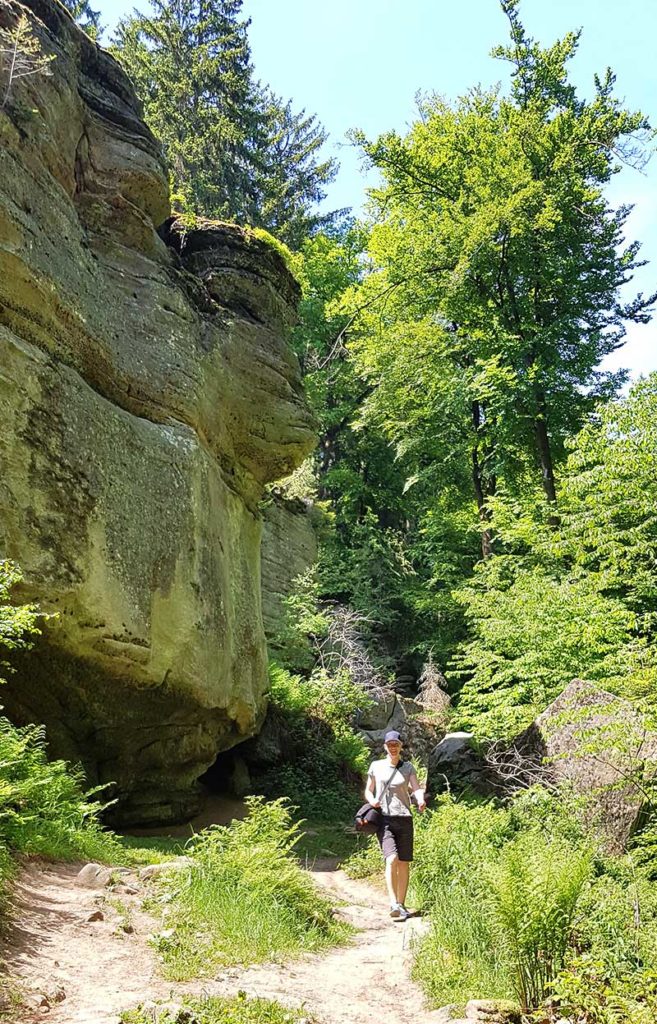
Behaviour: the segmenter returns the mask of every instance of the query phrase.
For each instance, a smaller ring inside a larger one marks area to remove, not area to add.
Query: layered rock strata
[[[267,638],[270,643],[275,640],[284,623],[286,615],[286,600],[294,591],[296,582],[316,564],[318,556],[318,540],[315,520],[321,515],[313,507],[311,502],[300,499],[290,499],[275,491],[263,506],[263,534],[261,566],[263,620]]]
[[[121,822],[171,821],[193,811],[195,780],[221,751],[255,733],[265,711],[266,651],[261,611],[259,502],[264,485],[296,468],[313,445],[312,422],[303,396],[297,363],[285,339],[294,316],[299,289],[275,249],[234,225],[203,224],[192,229],[170,219],[167,178],[159,147],[143,122],[131,85],[117,63],[83,34],[56,0],[30,0],[28,16],[45,53],[54,55],[51,76],[33,75],[18,82],[0,118],[0,552],[20,564],[26,577],[23,595],[58,615],[48,621],[34,651],[21,658],[1,700],[14,721],[45,721],[52,754],[82,762],[91,783],[115,781]],[[0,25],[12,24],[19,7],[0,7]]]

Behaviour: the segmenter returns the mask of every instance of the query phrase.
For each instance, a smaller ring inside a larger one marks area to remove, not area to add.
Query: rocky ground
[[[427,1024],[448,1019],[425,1009],[422,993],[409,977],[409,959],[413,937],[424,927],[420,917],[398,925],[389,920],[385,895],[366,883],[352,881],[332,863],[318,861],[313,871],[316,882],[334,895],[337,910],[357,928],[353,943],[320,956],[311,956],[286,964],[263,964],[244,969],[223,969],[214,980],[181,984],[166,983],[159,976],[156,956],[147,941],[159,926],[141,907],[148,882],[141,873],[97,873],[88,867],[80,877],[81,865],[26,864],[16,888],[16,924],[5,941],[2,954],[8,974],[24,994],[24,1002],[13,1019],[22,1024],[46,1020],[56,1024],[117,1024],[120,1012],[143,1001],[178,1000],[188,993],[231,994],[244,991],[249,995],[273,998],[291,1006],[303,1006],[324,1024],[376,1024],[388,1018],[402,1024]]]

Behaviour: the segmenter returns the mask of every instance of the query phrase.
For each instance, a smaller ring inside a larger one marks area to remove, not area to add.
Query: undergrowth
[[[315,669],[308,678],[293,674],[275,663],[270,668],[270,713],[283,740],[284,756],[261,775],[257,782],[259,789],[269,797],[286,796],[305,818],[336,822],[350,820],[362,786],[362,777],[367,770],[370,756],[364,741],[352,728],[353,717],[369,702],[368,696],[343,673],[331,675],[321,669]]]
[[[491,802],[443,800],[418,822],[415,865],[412,880],[414,895],[430,918],[431,930],[418,948],[413,972],[435,1005],[460,1004],[476,998],[512,999],[527,1012],[538,1011],[537,1020],[546,1020],[542,1006],[550,998],[561,1016],[586,1024],[654,1024],[657,1005],[657,891],[645,866],[638,866],[633,855],[606,858],[591,838],[566,791],[556,797],[536,786],[502,808]]]
[[[119,864],[123,859],[122,848],[116,836],[103,828],[98,818],[103,806],[97,799],[100,790],[85,791],[82,770],[61,761],[47,761],[44,729],[36,726],[17,728],[5,718],[0,717],[0,924],[6,913],[6,887],[13,873],[15,855],[39,856],[52,860],[90,860]]]
[[[289,957],[306,951],[317,951],[343,940],[348,930],[333,918],[330,904],[318,894],[310,878],[301,868],[293,852],[300,831],[284,801],[278,800],[267,803],[261,797],[249,797],[247,818],[224,826],[214,826],[202,832],[187,845],[194,864],[163,881],[159,899],[165,927],[154,939],[167,977],[177,980],[208,974],[219,965],[254,963],[279,956]]]

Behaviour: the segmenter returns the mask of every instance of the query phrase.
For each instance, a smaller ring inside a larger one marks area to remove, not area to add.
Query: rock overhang
[[[26,572],[25,594],[59,616],[49,622],[35,650],[17,662],[18,671],[2,698],[16,721],[46,721],[52,753],[82,762],[93,782],[116,782],[124,820],[163,820],[193,809],[193,782],[219,751],[256,732],[265,709],[266,652],[261,613],[259,500],[264,484],[293,470],[314,445],[313,421],[303,395],[298,364],[286,338],[297,314],[298,286],[278,252],[246,229],[203,221],[191,228],[169,218],[168,183],[159,145],[143,122],[132,88],[120,66],[81,32],[57,0],[32,0],[28,7],[45,51],[55,54],[52,77],[26,83],[21,99],[39,112],[30,119],[0,115],[0,413],[6,428],[0,441],[0,548]]]

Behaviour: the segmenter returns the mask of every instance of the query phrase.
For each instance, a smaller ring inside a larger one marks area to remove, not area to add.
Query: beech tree
[[[511,91],[474,89],[453,105],[436,95],[420,101],[419,118],[405,138],[391,131],[373,142],[357,137],[371,161],[382,172],[383,184],[372,192],[376,218],[370,250],[377,272],[368,289],[386,294],[386,312],[362,331],[358,344],[360,364],[391,400],[381,372],[392,373],[398,359],[409,361],[413,356],[399,341],[400,334],[421,331],[424,363],[421,387],[405,388],[398,397],[397,438],[420,448],[423,459],[445,437],[458,436],[468,447],[473,489],[482,522],[483,554],[490,554],[489,501],[501,482],[512,489],[537,471],[548,503],[556,509],[555,466],[563,456],[565,440],[576,432],[595,403],[614,394],[623,377],[599,370],[600,360],[621,345],[628,321],[647,321],[655,296],[623,302],[619,293],[638,265],[639,243],[625,243],[623,231],[630,208],[612,209],[603,189],[622,164],[640,165],[650,128],[643,114],[626,110],[614,95],[614,74],[595,77],[593,99],[580,98],[568,80],[567,66],[577,49],[580,33],[571,33],[546,49],[527,36],[518,16],[518,0],[500,0],[510,24],[510,44],[496,48],[493,55],[511,64]],[[431,359],[442,376],[440,401],[427,378]]]

